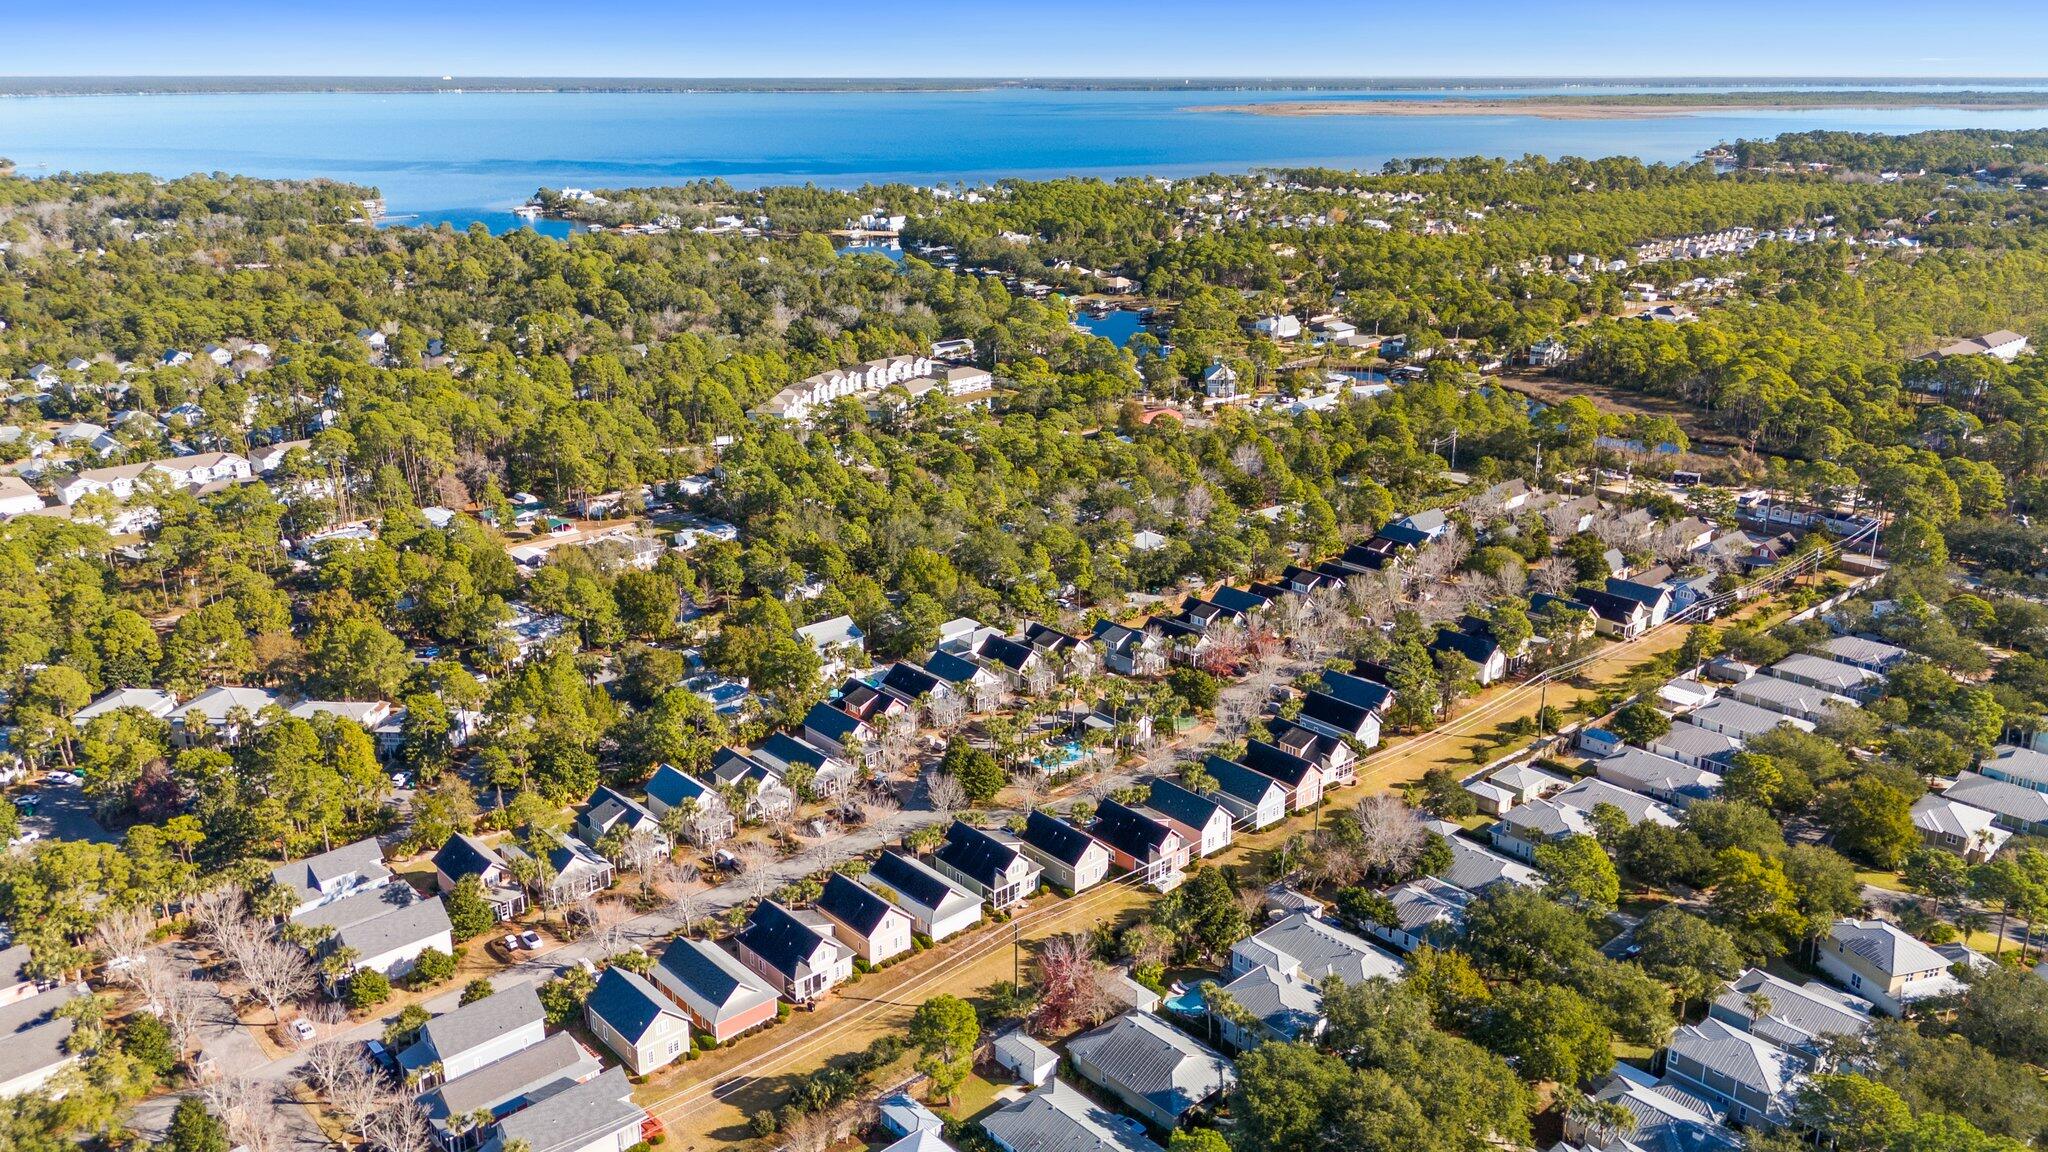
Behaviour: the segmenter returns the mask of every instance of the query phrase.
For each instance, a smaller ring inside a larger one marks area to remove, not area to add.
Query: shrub
[[[351,1011],[360,1012],[373,1008],[389,999],[392,993],[392,985],[384,974],[373,969],[364,969],[351,976],[345,986],[343,1001]]]
[[[718,1048],[718,1041],[714,1036],[708,1033],[699,1033],[695,1040],[695,1045],[698,1050],[708,1052]]]
[[[455,972],[458,960],[452,954],[433,948],[424,949],[416,958],[413,967],[406,976],[408,986],[416,989],[427,988],[451,978]]]
[[[793,1012],[793,1006],[787,1001],[778,1001],[777,1008],[777,1020],[787,1019]]]

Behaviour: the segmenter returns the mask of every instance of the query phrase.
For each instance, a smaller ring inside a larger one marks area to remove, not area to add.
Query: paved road
[[[39,799],[33,814],[23,814],[20,823],[23,833],[32,832],[42,839],[113,843],[118,839],[100,825],[94,814],[94,807],[78,784],[60,784],[46,779],[32,790]]]

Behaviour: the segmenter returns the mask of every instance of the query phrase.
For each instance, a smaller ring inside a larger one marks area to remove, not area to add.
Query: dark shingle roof
[[[1249,804],[1256,805],[1262,800],[1269,788],[1280,787],[1279,782],[1240,763],[1212,755],[1206,759],[1204,767],[1210,776],[1217,781],[1220,791]]]
[[[1004,637],[989,637],[983,644],[980,654],[985,658],[996,661],[1013,671],[1021,672],[1038,654],[1038,650],[1030,645]]]
[[[832,741],[842,741],[857,731],[860,722],[847,713],[827,703],[822,702],[813,706],[805,716],[804,728],[817,732]]]
[[[1178,835],[1169,826],[1112,800],[1105,799],[1098,809],[1091,834],[1134,859],[1149,860],[1162,852],[1169,838]]]
[[[1386,685],[1364,677],[1326,670],[1322,677],[1325,692],[1332,696],[1349,704],[1377,712],[1385,708],[1392,700],[1394,692]]]
[[[678,1014],[655,988],[643,978],[614,964],[603,971],[586,1002],[586,1009],[603,1020],[628,1041],[636,1044],[664,1014]]]
[[[1490,637],[1482,636],[1440,628],[1432,645],[1437,650],[1457,653],[1477,664],[1484,665],[1499,649],[1498,643]]]
[[[791,976],[797,975],[816,953],[823,938],[817,930],[799,920],[774,901],[762,901],[756,908],[747,926],[735,939],[778,971]]]
[[[873,864],[869,875],[906,898],[927,908],[938,909],[955,890],[940,877],[892,851],[884,851]]]
[[[1218,801],[1194,792],[1171,780],[1159,779],[1152,782],[1146,806],[1156,812],[1191,828],[1204,829],[1217,811],[1228,812]]]
[[[887,901],[842,874],[835,872],[828,876],[820,896],[814,903],[817,910],[828,915],[864,937],[873,935],[894,908]]]
[[[1209,597],[1210,601],[1234,613],[1248,613],[1265,607],[1269,598],[1259,594],[1226,585],[1218,588],[1213,595]]]
[[[939,679],[916,665],[905,661],[896,663],[882,679],[882,687],[912,699],[920,698],[938,687],[940,683]]]
[[[466,876],[480,875],[503,862],[497,853],[481,840],[468,834],[456,833],[448,839],[434,857],[433,862],[437,870],[452,880],[458,880]]]
[[[1351,704],[1327,693],[1312,691],[1305,695],[1300,713],[1302,717],[1311,719],[1348,733],[1360,730],[1374,715],[1370,709]]]
[[[1027,815],[1025,827],[1021,835],[1023,841],[1054,859],[1070,866],[1076,865],[1095,842],[1089,835],[1072,825],[1034,809]]]
[[[939,678],[954,684],[967,683],[984,670],[972,661],[953,653],[940,651],[933,654],[925,666],[928,671]]]
[[[788,766],[803,765],[819,771],[826,766],[830,758],[826,752],[786,732],[778,731],[768,738],[757,750],[757,756]]]
[[[1019,855],[1016,849],[997,840],[985,832],[957,820],[948,828],[945,841],[934,855],[960,873],[990,887],[996,886],[1004,879],[1007,870]]]
[[[657,979],[693,993],[707,1004],[717,1009],[732,1008],[742,1010],[763,999],[774,999],[774,994],[717,943],[679,938],[670,943],[658,958],[656,972]],[[713,1020],[724,1018],[713,1012]]]
[[[1242,763],[1246,766],[1290,786],[1298,786],[1320,771],[1315,764],[1263,741],[1252,740],[1247,742],[1247,749]]]

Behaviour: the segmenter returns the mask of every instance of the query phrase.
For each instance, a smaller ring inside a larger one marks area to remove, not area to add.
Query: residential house
[[[1870,1028],[1872,1004],[1813,981],[1796,985],[1759,968],[1748,968],[1735,979],[1709,1004],[1708,1016],[1739,1030],[1748,1032],[1781,1049],[1803,1056],[1811,1067],[1823,1058],[1827,1044],[1837,1039],[1860,1034]]]
[[[278,694],[266,689],[244,686],[224,685],[211,688],[182,705],[172,720],[174,741],[190,745],[196,738],[185,730],[196,721],[227,742],[237,742],[243,735],[243,724],[258,728],[266,722],[264,711],[281,701]]]
[[[1092,634],[1097,645],[1101,648],[1103,664],[1109,671],[1128,676],[1153,676],[1164,672],[1166,663],[1165,643],[1156,633],[1129,628],[1106,620],[1097,623]]]
[[[72,715],[72,724],[81,730],[95,718],[125,708],[133,708],[157,719],[168,720],[175,714],[178,699],[168,691],[152,688],[120,687],[108,690]]]
[[[430,948],[446,953],[453,953],[452,929],[442,898],[420,899],[408,883],[393,883],[313,908],[294,918],[294,923],[310,928],[327,928],[333,931],[313,949],[319,955],[349,954],[354,957],[343,972],[334,977],[336,982],[358,971],[373,970],[395,980],[409,972],[420,954]]]
[[[647,806],[659,818],[672,809],[688,806],[700,840],[711,843],[729,838],[736,830],[736,820],[717,791],[702,781],[669,764],[661,764],[646,786]]]
[[[1488,774],[1466,781],[1462,787],[1477,799],[1479,810],[1492,815],[1499,815],[1517,806],[1555,794],[1569,786],[1568,780],[1537,768],[1526,762],[1502,766]]]
[[[2048,755],[2030,748],[2002,744],[1995,747],[1991,754],[1983,758],[1976,768],[1978,773],[1987,777],[2037,791],[2048,792]]]
[[[1576,601],[1583,604],[1594,613],[1596,631],[1622,639],[1632,639],[1644,633],[1650,627],[1651,609],[1639,601],[1604,591],[1584,587],[1573,594]]]
[[[1714,1104],[1675,1083],[1659,1083],[1627,1064],[1618,1064],[1614,1072],[1591,1091],[1593,1100],[1619,1108],[1620,1122],[1604,1121],[1595,1114],[1575,1111],[1564,1119],[1565,1142],[1552,1148],[1553,1152],[1741,1152],[1742,1138],[1721,1125],[1721,1114]]]
[[[609,786],[600,786],[579,810],[573,826],[574,833],[587,845],[596,848],[605,837],[616,830],[622,835],[642,834],[651,838],[664,856],[674,849],[669,837],[661,827],[658,817],[647,807]]]
[[[1001,1152],[1163,1152],[1160,1146],[1132,1129],[1124,1117],[1055,1077],[1036,1090],[995,1110],[981,1120],[982,1129]]]
[[[1827,939],[1818,946],[1817,959],[1822,971],[1852,993],[1867,1000],[1885,1012],[1897,1016],[1917,1001],[1958,991],[1962,985],[1950,972],[1950,960],[1887,921],[1844,918],[1833,923]]]
[[[875,745],[876,733],[869,724],[832,703],[822,702],[813,706],[805,716],[803,724],[803,737],[805,741],[839,759],[857,763]]]
[[[570,1033],[563,1032],[485,1065],[422,1094],[419,1100],[441,1152],[465,1152],[480,1145],[494,1132],[497,1121],[561,1090],[594,1078],[603,1071],[599,1058]]]
[[[677,936],[663,949],[650,976],[655,987],[685,1010],[697,1032],[710,1035],[717,1044],[725,1044],[747,1032],[772,1022],[777,1018],[777,991],[715,942]]]
[[[1833,660],[1857,666],[1882,675],[1888,674],[1911,655],[1907,649],[1877,640],[1853,635],[1841,635],[1827,640],[1820,647],[1823,653]]]
[[[1467,891],[1480,895],[1497,884],[1506,883],[1532,888],[1544,886],[1545,880],[1537,870],[1527,864],[1493,851],[1466,838],[1457,824],[1447,821],[1430,821],[1428,826],[1442,837],[1451,850],[1453,862],[1449,869],[1439,874],[1439,878]]]
[[[1762,675],[1750,678],[1730,687],[1729,694],[1735,700],[1811,723],[1819,720],[1835,707],[1853,707],[1856,703],[1846,696],[1771,675]]]
[[[856,778],[858,771],[854,765],[818,746],[779,730],[770,735],[752,754],[754,760],[773,771],[787,783],[790,775],[800,769],[809,771],[812,791],[821,796],[835,796]]]
[[[1322,673],[1321,680],[1324,692],[1346,703],[1369,710],[1382,718],[1393,704],[1395,697],[1394,690],[1384,683],[1361,676],[1327,670]]]
[[[866,656],[863,631],[856,625],[850,616],[840,615],[797,628],[795,633],[816,651],[822,662],[821,675],[827,678],[835,677],[852,664],[865,662]]]
[[[615,1053],[633,1075],[645,1075],[680,1059],[691,1045],[688,1018],[645,978],[616,965],[605,968],[585,1003],[584,1020],[592,1034]]]
[[[44,1088],[52,1079],[80,1062],[81,1056],[68,1050],[67,1043],[76,1028],[76,1017],[59,1012],[74,999],[90,992],[83,983],[54,987],[37,994],[14,1000],[0,1008],[0,1035],[8,1041],[0,1050],[0,1098],[12,1098]]]
[[[1057,674],[1040,651],[1027,642],[995,635],[984,641],[975,655],[977,661],[1002,678],[1010,691],[1034,696],[1051,689]]]
[[[1275,1042],[1311,1041],[1323,1032],[1328,1021],[1323,1011],[1323,998],[1315,983],[1262,965],[1229,982],[1222,990],[1253,1020],[1249,1025],[1240,1025],[1234,1017],[1221,1015],[1210,1009],[1224,1042],[1241,1052],[1269,1040]]]
[[[34,997],[44,990],[43,982],[27,973],[27,968],[32,958],[32,951],[27,944],[15,944],[0,951],[0,1008]]]
[[[1314,764],[1322,773],[1321,788],[1323,793],[1355,783],[1355,769],[1358,753],[1351,741],[1325,730],[1314,729],[1279,717],[1269,719],[1266,726],[1270,744],[1284,752]],[[1376,736],[1377,719],[1372,724]]]
[[[632,1087],[624,1068],[613,1068],[590,1080],[548,1096],[500,1121],[496,1135],[482,1147],[481,1152],[505,1152],[514,1148],[532,1152],[623,1152],[644,1141],[654,1128],[647,1111],[632,1100]]]
[[[1802,1059],[1757,1037],[1711,1017],[1698,1024],[1683,1026],[1673,1035],[1662,1057],[1665,1080],[1704,1098],[1738,1125],[1774,1128],[1791,1123],[1797,1095],[1807,1080],[1807,1066]]]
[[[1022,1082],[1035,1087],[1042,1086],[1052,1079],[1057,1069],[1060,1057],[1052,1049],[1029,1036],[1019,1026],[998,1036],[990,1043],[990,1058],[998,1066],[1010,1072]]]
[[[1594,835],[1596,830],[1591,818],[1592,811],[1601,804],[1610,804],[1621,811],[1631,826],[1648,820],[1673,828],[1679,824],[1675,811],[1644,795],[1622,789],[1599,779],[1585,779],[1556,795],[1509,810],[1489,831],[1494,847],[1526,861],[1534,861],[1536,847],[1575,835]]]
[[[1204,771],[1217,783],[1212,798],[1229,809],[1234,819],[1242,821],[1248,831],[1257,831],[1284,820],[1287,809],[1287,789],[1277,781],[1237,762],[1211,755],[1204,761]]]
[[[1324,774],[1318,764],[1263,741],[1255,739],[1249,741],[1241,764],[1278,782],[1287,790],[1289,806],[1292,811],[1304,811],[1314,807],[1322,798]]]
[[[736,951],[743,964],[777,986],[781,995],[795,1004],[810,1004],[852,975],[853,950],[839,942],[827,917],[797,913],[770,899],[758,903],[747,926],[732,939]]]
[[[1229,846],[1233,839],[1234,819],[1230,810],[1215,796],[1195,792],[1169,779],[1160,778],[1153,781],[1142,810],[1163,820],[1183,837],[1198,858],[1213,855]]]
[[[1385,894],[1394,906],[1396,921],[1390,925],[1375,921],[1364,926],[1368,933],[1404,952],[1410,952],[1423,945],[1442,946],[1464,933],[1465,910],[1475,895],[1438,877],[1425,876],[1390,888]]]
[[[1367,940],[1305,913],[1294,913],[1233,946],[1228,974],[1234,979],[1263,965],[1313,984],[1334,973],[1349,985],[1375,978],[1399,979],[1405,967],[1400,960]]]
[[[1080,829],[1034,808],[1027,814],[1024,829],[1019,833],[1020,849],[1042,867],[1044,880],[1071,894],[1087,890],[1105,879],[1110,863],[1110,849]]]
[[[546,854],[546,883],[538,895],[541,905],[549,908],[570,904],[610,887],[614,880],[614,869],[610,862],[582,842],[557,833],[542,833],[555,844]],[[527,852],[520,845],[506,844],[500,852],[510,860],[527,856]]]
[[[1764,708],[1740,699],[1719,698],[1686,715],[1684,721],[1711,731],[1723,733],[1744,742],[1787,724],[1809,731],[1813,728],[1811,722],[1782,712]]]
[[[421,1028],[415,1042],[397,1054],[397,1062],[409,1081],[423,1087],[457,1080],[482,1067],[540,1044],[545,1037],[545,1013],[533,984],[524,982],[497,989],[492,995],[436,1016]]]
[[[1885,677],[1860,666],[1809,654],[1798,653],[1787,657],[1764,670],[1767,675],[1865,702],[1882,687]]]
[[[1000,705],[1005,687],[1004,678],[973,660],[950,652],[937,651],[924,664],[926,671],[948,684],[954,692],[964,696],[971,712],[987,712]]]
[[[1641,604],[1649,611],[1648,626],[1653,628],[1662,625],[1668,617],[1672,608],[1672,598],[1670,590],[1661,583],[1646,582],[1610,577],[1605,581],[1605,592]]]
[[[861,880],[864,884],[912,916],[916,930],[935,943],[974,926],[982,918],[982,901],[976,894],[915,859],[893,850],[884,850]]]
[[[994,911],[1001,912],[1020,905],[1037,890],[1042,871],[1021,849],[1021,843],[1010,837],[1001,837],[957,820],[947,830],[944,841],[931,857],[935,869],[981,897]]]
[[[1629,745],[1613,755],[1592,760],[1598,779],[1683,809],[1700,800],[1714,798],[1720,791],[1722,778],[1719,772],[1692,765]]]
[[[1239,398],[1237,374],[1231,367],[1220,361],[1211,364],[1202,374],[1202,381],[1205,397],[1211,402],[1228,402]]]
[[[877,1103],[878,1125],[890,1135],[905,1136],[920,1132],[942,1132],[946,1122],[906,1091],[886,1096]]]
[[[278,866],[271,871],[272,884],[294,897],[294,903],[285,913],[289,920],[313,909],[391,883],[394,873],[383,863],[382,849],[375,838],[366,838],[302,860]]]
[[[1171,1132],[1191,1114],[1227,1093],[1235,1084],[1234,1068],[1229,1060],[1151,1014],[1131,1012],[1068,1042],[1068,1055],[1079,1075],[1111,1093],[1117,1100],[1149,1122]]]
[[[1647,743],[1647,750],[1696,768],[1705,768],[1718,772],[1725,772],[1725,766],[1743,746],[1742,739],[1691,723],[1674,723],[1666,734],[1654,738]]]
[[[1950,802],[1984,810],[1991,813],[1997,826],[2010,831],[2035,835],[2048,834],[2048,793],[1965,770],[1941,795]]]
[[[31,486],[18,475],[0,475],[0,518],[10,517],[40,510],[44,507],[44,500]]]
[[[1508,655],[1492,637],[1440,627],[1430,648],[1433,652],[1453,654],[1464,658],[1472,664],[1474,680],[1482,687],[1492,684],[1506,675]]]
[[[1370,709],[1349,703],[1323,691],[1310,691],[1304,695],[1301,707],[1294,720],[1298,725],[1343,741],[1354,741],[1369,749],[1379,744],[1381,732],[1380,717]]]
[[[1942,793],[1928,793],[1915,802],[1911,810],[1914,826],[1928,846],[1942,849],[1963,857],[1969,863],[1983,863],[2000,851],[2013,833],[1997,825],[1997,816],[1992,812],[1961,803]]]
[[[1106,798],[1098,808],[1090,833],[1108,848],[1115,866],[1138,875],[1141,882],[1163,893],[1178,886],[1189,863],[1191,848],[1187,839],[1167,823]]]
[[[892,665],[875,686],[884,694],[911,708],[923,707],[930,701],[942,700],[951,695],[953,690],[951,683],[915,664],[905,660]]]
[[[526,910],[527,894],[502,857],[483,840],[465,833],[454,833],[433,857],[437,888],[444,896],[453,893],[458,882],[466,877],[475,876],[481,883],[485,896],[499,921],[509,920]]]
[[[915,922],[910,915],[841,873],[835,872],[828,875],[821,894],[813,905],[815,911],[831,922],[834,935],[868,965],[880,965],[911,950]]]

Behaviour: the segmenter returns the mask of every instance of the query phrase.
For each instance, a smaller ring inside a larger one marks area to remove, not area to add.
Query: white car
[[[82,783],[81,778],[72,772],[61,770],[53,770],[47,774],[46,779],[51,783],[68,786],[74,786]]]
[[[288,1028],[292,1036],[298,1041],[309,1041],[315,1038],[317,1033],[314,1024],[308,1019],[301,1017],[291,1021]]]

